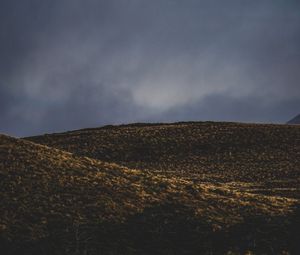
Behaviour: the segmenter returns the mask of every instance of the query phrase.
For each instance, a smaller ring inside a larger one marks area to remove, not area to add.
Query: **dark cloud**
[[[194,0],[182,1],[111,0],[107,1],[85,0],[30,0],[26,1],[2,0],[0,4],[0,131],[15,135],[29,135],[37,133],[50,132],[115,123],[124,123],[142,121],[219,120],[262,122],[284,122],[299,112],[300,92],[300,1],[198,1]]]
[[[276,102],[267,102],[261,98],[255,97],[246,97],[234,98],[223,95],[213,94],[200,101],[194,103],[182,108],[174,108],[168,112],[168,121],[171,122],[176,121],[178,117],[182,120],[191,121],[198,119],[209,121],[211,120],[216,121],[237,121],[246,122],[269,123],[285,123],[287,118],[292,118],[294,113],[291,109],[300,109],[300,100],[296,99],[292,100],[287,100]]]

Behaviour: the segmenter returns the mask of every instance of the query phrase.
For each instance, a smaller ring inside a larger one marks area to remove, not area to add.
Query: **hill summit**
[[[300,114],[298,114],[298,115],[286,123],[289,124],[300,124]]]

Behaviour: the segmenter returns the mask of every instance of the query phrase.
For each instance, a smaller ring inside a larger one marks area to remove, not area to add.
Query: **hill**
[[[292,251],[298,249],[297,238],[299,227],[298,199],[250,193],[238,186],[234,189],[223,182],[192,181],[169,172],[167,176],[146,170],[131,169],[112,163],[81,156],[24,140],[0,135],[0,192],[1,198],[0,221],[0,245],[2,254],[193,254],[206,253],[223,254],[229,251],[234,251],[243,253],[247,250],[269,253],[287,250]],[[86,132],[95,131],[85,131],[76,137],[79,144],[83,141],[91,142],[91,140],[79,138]],[[99,141],[95,135],[94,145],[89,148],[94,149]]]
[[[208,182],[212,183],[219,182],[234,186],[239,186],[247,191],[278,195],[289,197],[300,197],[300,127],[296,126],[210,122],[193,122],[189,123],[159,124],[141,124],[117,126],[109,126],[101,128],[80,130],[63,133],[32,137],[26,139],[53,147],[65,150],[81,156],[85,156],[110,162],[114,162],[124,166],[172,176],[176,175],[195,182]]]
[[[300,124],[300,114],[298,115],[286,123],[289,124]]]

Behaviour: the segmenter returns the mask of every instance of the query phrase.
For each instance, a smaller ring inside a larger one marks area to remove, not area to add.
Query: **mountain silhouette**
[[[289,124],[300,124],[300,114],[298,114],[298,115],[286,123]]]

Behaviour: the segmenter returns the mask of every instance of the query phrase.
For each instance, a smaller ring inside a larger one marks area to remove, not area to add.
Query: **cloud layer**
[[[29,135],[37,133],[51,132],[116,123],[124,123],[140,121],[220,120],[264,122],[284,122],[300,111],[300,3],[296,1],[215,1],[158,1],[128,0],[124,1],[66,0],[31,0],[23,2],[11,0],[0,3],[0,112],[1,116],[0,131],[14,135]]]

